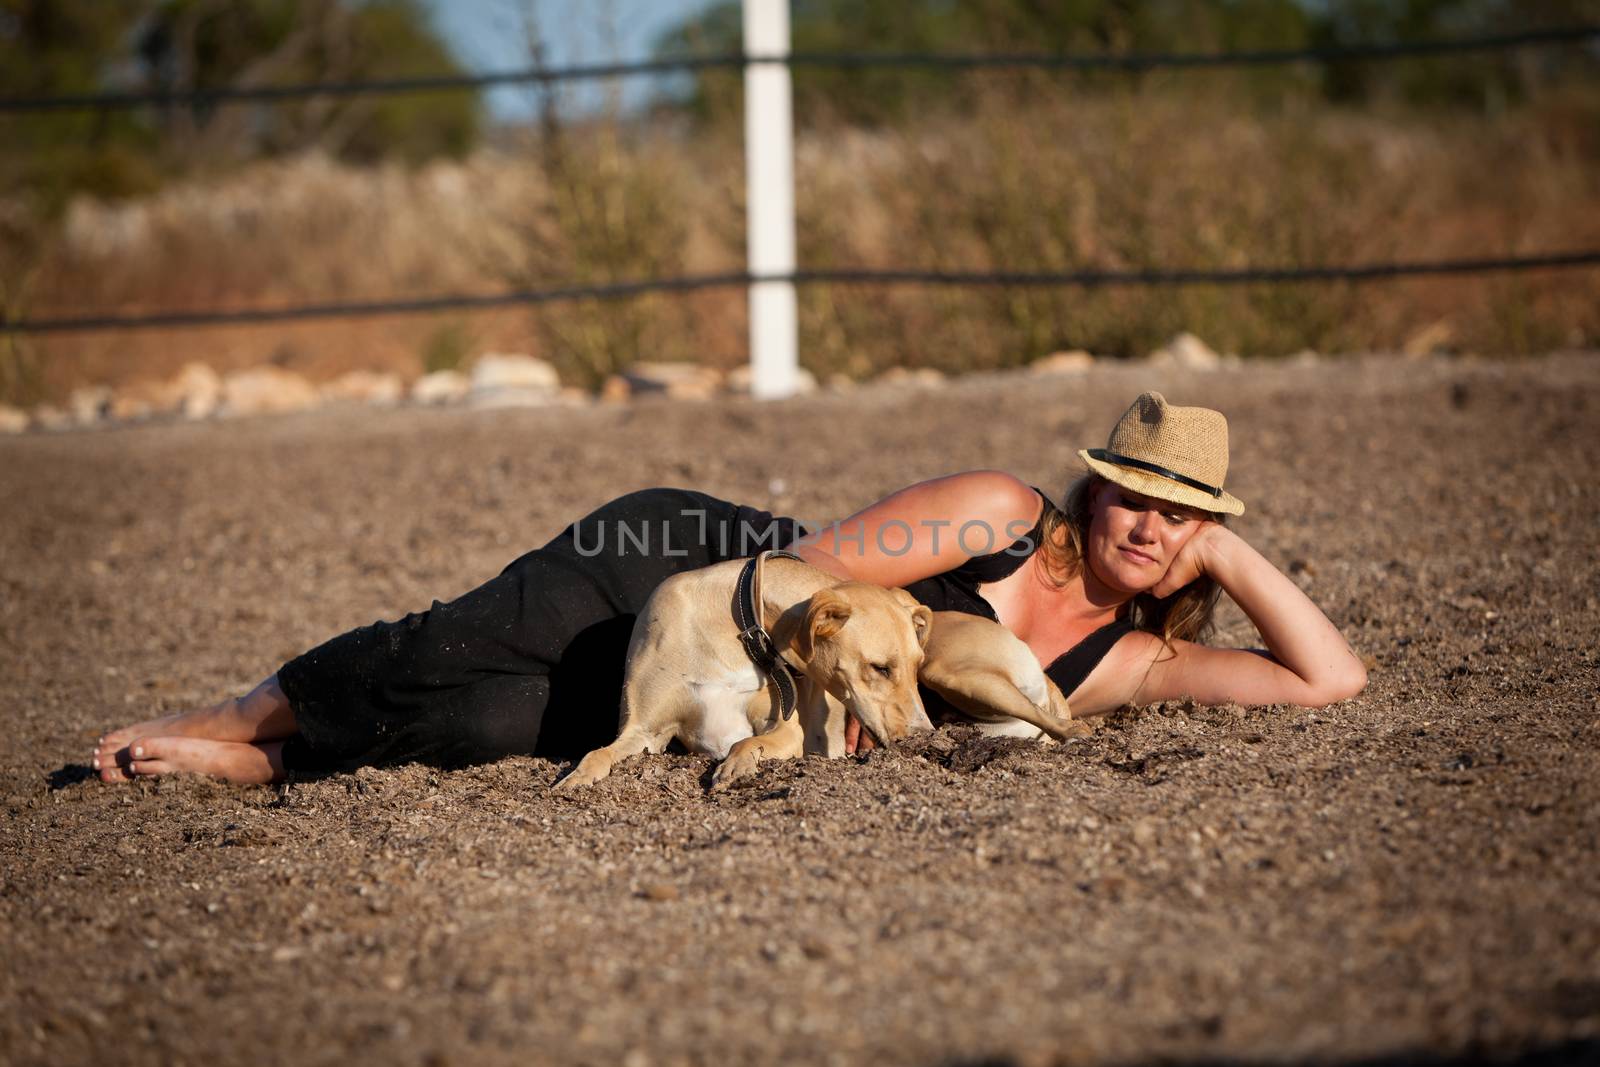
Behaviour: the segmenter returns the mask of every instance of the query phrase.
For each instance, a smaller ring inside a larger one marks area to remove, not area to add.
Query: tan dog
[[[877,742],[886,743],[931,727],[915,687],[933,614],[905,591],[839,579],[796,559],[777,557],[764,560],[759,588],[760,620],[781,656],[797,670],[798,714],[782,719],[774,685],[751,662],[740,642],[731,607],[743,559],[671,576],[653,593],[635,625],[629,647],[618,740],[588,754],[556,788],[569,791],[604,779],[619,760],[643,752],[661,753],[674,738],[691,751],[723,759],[713,778],[714,789],[752,772],[761,758],[786,758],[808,753],[843,755],[844,710],[853,713]]]
[[[1038,737],[1042,733],[1057,740],[1088,735],[1093,731],[1081,721],[1073,721],[1067,699],[1045,673],[1031,649],[1001,624],[982,617],[959,612],[936,612],[920,673],[920,681],[977,722],[983,732],[1003,736]]]

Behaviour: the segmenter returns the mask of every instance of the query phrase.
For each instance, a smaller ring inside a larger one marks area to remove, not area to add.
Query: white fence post
[[[745,69],[745,109],[748,271],[755,276],[787,275],[795,270],[795,235],[791,80],[789,67],[782,62],[748,63]],[[798,384],[797,300],[793,283],[786,281],[757,281],[749,289],[751,392],[757,398],[777,398],[794,394]],[[743,0],[744,53],[773,59],[786,58],[790,53],[789,0]]]

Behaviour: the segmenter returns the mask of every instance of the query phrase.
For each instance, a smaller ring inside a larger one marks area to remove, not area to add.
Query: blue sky
[[[660,33],[707,6],[710,0],[423,0],[438,27],[462,61],[475,71],[522,68],[529,65],[528,26],[534,27],[546,44],[546,61],[553,66],[647,58]],[[491,114],[498,119],[512,121],[530,116],[534,105],[531,92],[511,87],[491,92],[486,100]],[[580,109],[597,107],[604,99],[603,82],[574,82],[568,89],[572,106]],[[647,79],[635,78],[618,81],[625,105],[637,105],[648,96],[652,87]]]

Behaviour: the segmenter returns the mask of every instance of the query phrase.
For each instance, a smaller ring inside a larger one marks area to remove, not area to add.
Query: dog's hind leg
[[[1037,679],[1023,679],[1029,691],[1025,692],[1012,677],[988,666],[948,673],[926,664],[920,680],[962,711],[979,716],[1003,715],[1017,719],[1037,727],[1051,737],[1060,740],[1088,735],[1093,731],[1084,723],[1071,719],[1067,702],[1053,682],[1041,672]]]
[[[1045,675],[1045,684],[1048,691],[1050,711],[1057,719],[1071,723],[1073,732],[1067,736],[1087,736],[1093,733],[1092,728],[1080,720],[1075,720],[1068,702],[1055,682]]]

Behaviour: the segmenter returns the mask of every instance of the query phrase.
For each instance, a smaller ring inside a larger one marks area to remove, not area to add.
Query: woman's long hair
[[[1210,576],[1201,576],[1167,598],[1158,598],[1146,592],[1137,594],[1129,604],[1129,621],[1138,629],[1158,635],[1168,646],[1173,639],[1203,641],[1214,630],[1213,615],[1222,589]],[[1050,508],[1044,520],[1041,536],[1047,574],[1058,585],[1064,584],[1081,571],[1092,517],[1091,500],[1106,480],[1097,475],[1086,474],[1071,484],[1064,495],[1062,509]],[[1223,522],[1226,516],[1213,514],[1214,521]]]

